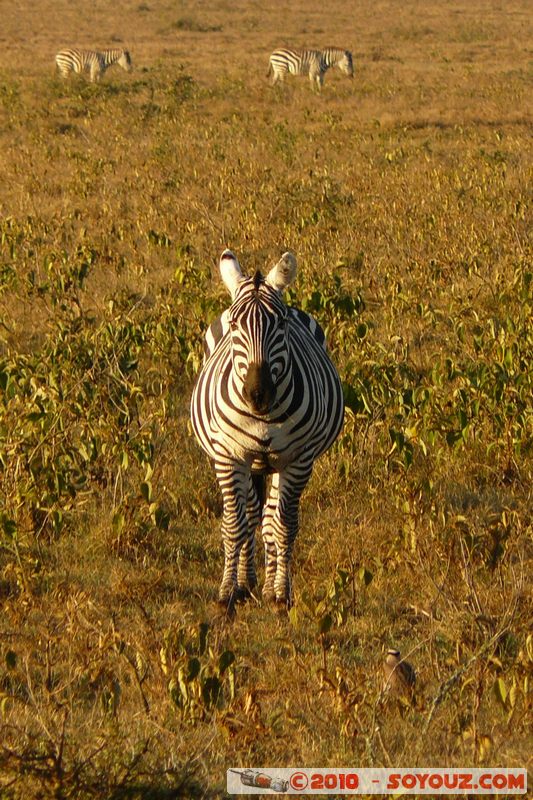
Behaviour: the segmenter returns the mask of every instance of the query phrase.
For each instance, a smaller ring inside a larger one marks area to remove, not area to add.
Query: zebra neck
[[[106,66],[110,66],[116,62],[120,56],[120,53],[117,51],[104,51],[103,53],[104,61]]]
[[[341,59],[343,55],[343,51],[337,50],[326,50],[323,54],[323,59],[325,64],[327,68],[335,66]]]

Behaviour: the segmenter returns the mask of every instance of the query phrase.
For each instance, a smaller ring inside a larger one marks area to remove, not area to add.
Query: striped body
[[[233,304],[209,329],[206,336],[206,357],[192,395],[191,414],[193,428],[201,446],[213,460],[223,499],[224,508],[222,529],[225,555],[224,575],[219,593],[220,601],[227,604],[253,590],[257,583],[254,558],[256,529],[261,522],[266,563],[263,597],[289,605],[291,598],[289,563],[298,526],[299,499],[310,477],[314,460],[333,443],[342,426],[344,409],[340,379],[326,352],[324,335],[319,325],[308,315],[283,303],[281,293],[296,274],[296,261],[287,253],[265,279],[258,272],[253,279],[244,277],[233,254],[226,250],[221,259],[221,272],[233,297]],[[265,496],[266,476],[272,474],[269,496]]]
[[[312,84],[320,90],[323,84],[325,74],[330,67],[337,67],[348,76],[353,77],[353,61],[350,51],[339,48],[328,47],[323,50],[300,50],[280,49],[273,52],[269,60],[269,70],[266,77],[271,77],[274,85],[278,80],[283,81],[287,74],[298,75],[308,75]]]
[[[302,50],[278,49],[271,54],[269,61],[269,70],[266,77],[271,77],[273,86],[278,80],[283,81],[287,74],[299,76],[308,76],[311,82],[319,88],[322,86],[325,70],[320,50]]]
[[[56,65],[62,77],[67,78],[71,72],[79,73],[88,72],[92,83],[98,81],[109,67],[116,63],[128,72],[132,69],[130,53],[123,49],[110,49],[99,51],[72,49],[65,49],[56,54],[55,61]]]

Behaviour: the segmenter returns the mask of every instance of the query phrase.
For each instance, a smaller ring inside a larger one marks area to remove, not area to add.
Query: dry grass
[[[3,10],[0,57],[0,602],[0,793],[7,798],[154,798],[223,796],[228,766],[417,766],[448,765],[529,766],[531,757],[532,360],[531,197],[531,21],[527,3],[348,2],[283,4],[123,2],[83,4],[38,0],[29,7]],[[247,270],[268,266],[288,247],[300,258],[300,274],[291,299],[312,309],[324,326],[347,388],[348,421],[336,447],[318,463],[302,505],[302,523],[294,561],[296,605],[287,620],[252,602],[228,625],[214,619],[213,604],[222,570],[218,497],[212,470],[190,435],[187,407],[205,325],[227,301],[213,268],[223,247],[233,247]],[[354,52],[355,81],[331,73],[319,98],[302,78],[271,90],[265,77],[270,50],[282,45],[343,45]],[[53,56],[62,46],[129,46],[136,71],[110,70],[98,87],[53,75]],[[381,702],[379,667],[385,650],[398,645],[420,674],[415,706]]]

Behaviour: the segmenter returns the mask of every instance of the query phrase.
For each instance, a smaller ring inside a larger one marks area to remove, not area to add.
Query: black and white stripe
[[[98,81],[109,67],[116,63],[128,72],[132,70],[131,58],[128,50],[116,48],[99,51],[74,49],[65,49],[57,53],[55,60],[56,65],[62,77],[67,78],[71,72],[79,73],[88,72],[92,83]]]
[[[322,57],[321,51],[317,50],[305,50],[277,49],[270,56],[267,77],[271,77],[272,86],[279,80],[282,82],[287,74],[299,76],[308,76],[312,84],[314,84],[320,89],[322,85],[324,76],[326,69]]]
[[[256,527],[261,523],[266,563],[263,597],[290,605],[291,595],[289,564],[298,526],[298,509],[300,497],[310,477],[315,459],[333,443],[342,427],[344,408],[340,378],[326,351],[324,334],[317,322],[303,311],[285,306],[281,294],[296,276],[296,258],[287,252],[265,278],[258,271],[253,278],[245,277],[235,256],[227,249],[221,256],[220,272],[233,300],[231,306],[207,331],[204,363],[193,392],[191,404],[192,425],[200,445],[213,460],[223,499],[222,529],[225,559],[224,573],[218,599],[226,605],[250,593],[257,584],[254,559]],[[272,475],[269,493],[266,498],[266,475]]]

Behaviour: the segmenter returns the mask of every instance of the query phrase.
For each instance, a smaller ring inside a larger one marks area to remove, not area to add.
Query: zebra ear
[[[231,250],[227,249],[222,253],[220,260],[219,267],[222,279],[231,295],[232,299],[234,299],[238,285],[245,279],[238,261],[236,257]]]
[[[297,267],[297,261],[295,255],[290,252],[286,252],[275,266],[271,269],[266,278],[266,282],[280,293],[291,284],[296,277]]]

